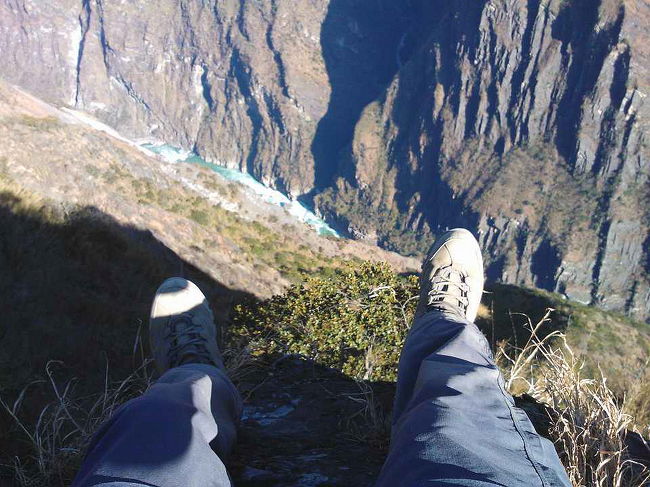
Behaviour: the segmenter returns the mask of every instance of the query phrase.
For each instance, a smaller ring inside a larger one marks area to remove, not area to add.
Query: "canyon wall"
[[[648,84],[647,30],[650,6],[644,2],[590,1],[538,2],[498,1],[486,2],[460,1],[423,3],[418,16],[428,21],[413,33],[417,47],[380,98],[365,107],[350,145],[340,156],[340,173],[335,183],[316,198],[321,211],[343,220],[350,232],[394,248],[423,249],[428,238],[413,238],[438,233],[446,228],[463,225],[476,230],[485,251],[489,278],[554,290],[576,300],[626,312],[647,320],[650,307],[649,260],[650,167],[647,142],[648,106],[645,102]]]
[[[433,235],[449,227],[465,225],[480,235],[490,278],[558,291],[572,298],[647,319],[650,315],[650,216],[649,161],[647,148],[650,4],[641,0],[491,0],[410,1],[354,0],[159,1],[154,4],[102,0],[60,1],[54,5],[30,0],[0,0],[0,77],[52,102],[88,112],[134,139],[158,139],[196,151],[206,159],[245,170],[271,186],[308,201],[350,235],[405,252],[422,253]]]

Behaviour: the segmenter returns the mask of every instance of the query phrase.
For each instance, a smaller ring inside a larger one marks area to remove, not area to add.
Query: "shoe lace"
[[[446,266],[437,270],[431,281],[431,288],[428,293],[428,307],[438,308],[444,302],[449,302],[450,299],[455,300],[460,308],[465,311],[469,305],[469,285],[466,281],[466,275],[450,266]],[[456,288],[458,292],[453,292],[452,288]]]
[[[182,365],[189,356],[193,356],[192,362],[213,363],[206,345],[206,338],[201,334],[202,326],[194,321],[192,313],[184,313],[171,317],[167,325],[167,331],[166,338],[171,344],[168,353],[169,363],[173,366]]]

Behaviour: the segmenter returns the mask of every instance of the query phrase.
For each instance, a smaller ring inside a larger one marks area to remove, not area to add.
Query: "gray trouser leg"
[[[400,359],[390,452],[377,482],[377,486],[495,486],[570,486],[569,481],[551,442],[537,435],[524,411],[515,407],[512,397],[505,391],[503,379],[494,361],[486,339],[474,324],[454,315],[436,311],[425,314],[415,321],[407,339]]]
[[[167,371],[145,394],[126,403],[102,426],[95,436],[73,486],[111,486],[200,487],[204,486],[225,487],[231,485],[223,461],[232,449],[236,438],[236,426],[241,415],[241,399],[234,386],[225,373],[213,366],[201,364],[188,364]]]

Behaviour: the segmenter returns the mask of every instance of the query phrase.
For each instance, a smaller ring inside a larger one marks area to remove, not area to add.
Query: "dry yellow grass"
[[[116,409],[130,398],[140,395],[152,384],[152,368],[149,360],[145,360],[129,376],[118,382],[111,383],[108,379],[108,366],[103,390],[91,397],[85,397],[75,391],[75,378],[60,384],[55,376],[56,367],[63,364],[57,361],[50,361],[46,367],[47,382],[54,399],[43,408],[35,424],[23,419],[21,409],[22,402],[33,383],[27,385],[13,404],[9,404],[0,396],[0,406],[14,421],[16,427],[21,431],[30,451],[27,455],[14,456],[12,464],[0,466],[12,471],[14,479],[18,486],[35,487],[57,485],[68,485],[74,476],[93,435],[100,425],[113,415]]]
[[[637,429],[634,418],[626,412],[608,386],[605,378],[587,379],[581,376],[582,365],[567,343],[564,335],[557,331],[541,339],[536,333],[549,318],[550,310],[539,323],[532,328],[533,332],[527,344],[513,356],[502,346],[498,352],[498,361],[505,365],[506,385],[512,394],[526,392],[539,401],[552,407],[558,416],[551,418],[550,432],[573,486],[613,487],[638,487],[646,485],[650,480],[650,472],[648,468],[629,457],[626,445],[626,436]]]

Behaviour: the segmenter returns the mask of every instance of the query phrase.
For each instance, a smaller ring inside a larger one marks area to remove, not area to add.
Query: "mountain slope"
[[[291,215],[204,167],[187,163],[169,164],[79,113],[58,109],[7,85],[0,84],[0,265],[0,465],[0,479],[30,485],[68,485],[77,470],[91,433],[118,404],[141,393],[152,379],[143,338],[150,300],[160,280],[179,273],[199,283],[221,323],[227,324],[225,358],[246,404],[239,447],[228,468],[239,485],[364,485],[373,481],[385,457],[394,384],[379,380],[394,378],[399,351],[416,304],[416,277],[396,274],[415,270],[417,262],[363,243],[321,237],[311,227],[296,222]],[[639,422],[647,421],[647,393],[640,379],[650,345],[649,326],[612,314],[564,301],[558,296],[501,285],[488,287],[479,323],[493,345],[502,338],[520,346],[529,334],[517,312],[527,312],[535,320],[548,305],[559,309],[549,329],[563,329],[593,375],[600,365],[620,393],[636,398],[629,406]],[[355,265],[362,257],[391,262],[393,269],[385,264]],[[283,290],[292,282],[306,282],[261,303],[258,299]],[[317,274],[326,278],[304,279]]]
[[[33,434],[47,439],[53,458],[45,454],[37,485],[68,485],[77,468],[84,439],[75,438],[68,449],[49,428],[49,419],[37,421],[42,411],[46,419],[55,408],[43,409],[49,400],[44,380],[61,387],[67,402],[65,407],[93,432],[96,410],[87,400],[117,379],[130,378],[146,346],[141,334],[147,321],[151,297],[163,278],[182,274],[201,285],[220,323],[226,323],[234,305],[245,301],[255,307],[260,299],[275,294],[310,275],[327,275],[367,258],[392,262],[400,273],[417,270],[418,262],[359,242],[321,236],[283,208],[270,204],[242,185],[222,179],[219,174],[199,165],[165,162],[116,134],[111,135],[92,126],[102,127],[91,119],[59,109],[0,82],[0,235],[0,449],[0,485],[16,457],[28,471],[33,467],[30,455],[41,453],[18,426],[3,404],[11,404]],[[135,385],[129,382],[118,402],[136,393]],[[349,378],[344,380],[348,389],[357,387]],[[16,475],[19,485],[28,481]],[[357,407],[350,400],[346,407]]]
[[[333,217],[344,218],[357,234],[382,241],[394,248],[423,249],[411,235],[429,235],[447,227],[462,225],[478,230],[487,258],[490,278],[558,291],[571,298],[647,318],[650,302],[648,255],[650,212],[650,166],[647,139],[648,119],[645,32],[639,32],[639,18],[650,18],[647,2],[575,2],[435,2],[422,13],[433,22],[415,55],[400,70],[382,97],[367,107],[358,123],[349,150],[342,155],[340,166],[346,170],[333,187],[317,198],[319,209]]]
[[[403,252],[422,253],[433,234],[447,227],[465,225],[480,234],[491,278],[562,292],[571,298],[646,319],[650,316],[648,148],[648,55],[647,34],[650,5],[643,0],[411,1],[397,4],[378,0],[340,0],[188,3],[165,0],[153,7],[95,0],[57,2],[56,7],[4,0],[0,1],[0,51],[5,54],[0,76],[50,100],[84,110],[134,138],[154,138],[195,151],[207,160],[242,169],[289,194],[315,200],[319,211],[354,236]]]
[[[391,262],[401,271],[416,270],[419,262],[362,243],[319,236],[313,229],[297,221],[284,209],[266,202],[241,185],[224,180],[219,174],[201,166],[187,163],[170,164],[137,147],[124,138],[107,134],[83,123],[71,115],[5,84],[0,84],[0,134],[4,141],[0,151],[0,175],[6,186],[16,191],[23,189],[34,195],[51,200],[64,209],[85,206],[96,207],[121,223],[147,230],[175,252],[228,286],[262,297],[276,293],[297,279],[301,272],[313,272],[337,265],[343,261],[370,257]]]

